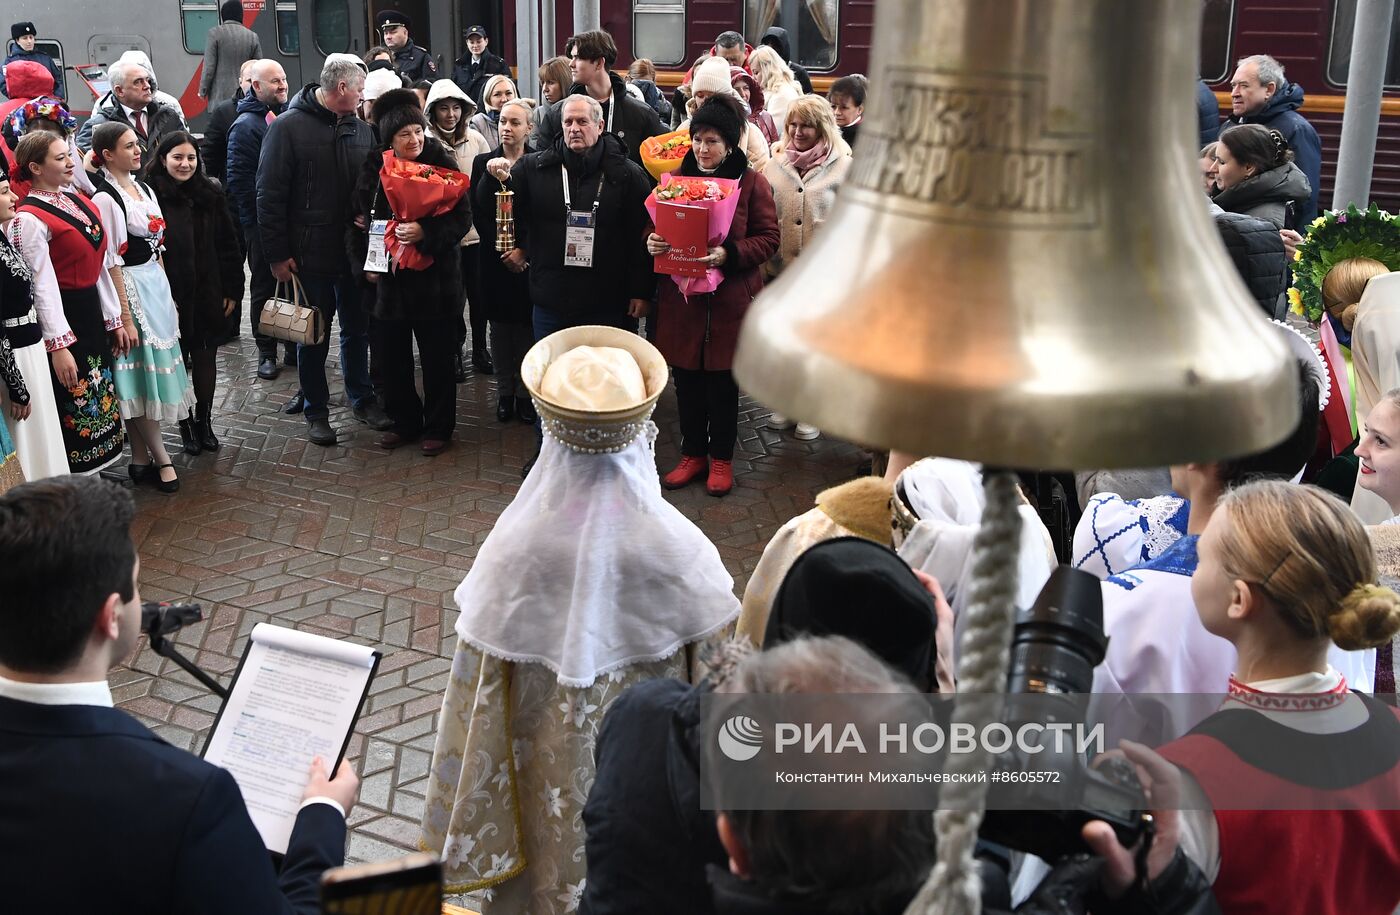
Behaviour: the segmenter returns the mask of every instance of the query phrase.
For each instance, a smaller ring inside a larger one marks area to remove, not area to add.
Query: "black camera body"
[[[1082,827],[1092,819],[1108,822],[1125,848],[1136,845],[1152,821],[1145,809],[1147,800],[1131,763],[1114,757],[1091,769],[1072,746],[1057,753],[1048,748],[1033,756],[1014,748],[998,757],[995,763],[1013,790],[1035,798],[1035,809],[987,810],[980,833],[981,838],[1052,861],[1088,850],[1081,836]],[[1100,582],[1092,574],[1066,566],[1057,567],[1031,607],[1017,615],[1008,678],[1007,724],[1014,730],[1024,723],[1084,723],[1095,666],[1102,662],[1106,651]],[[1052,785],[1015,779],[1016,773],[1053,772],[1059,781]],[[1017,696],[1036,696],[1035,713],[1030,712]],[[1054,791],[1055,805],[1046,805],[1047,791]]]

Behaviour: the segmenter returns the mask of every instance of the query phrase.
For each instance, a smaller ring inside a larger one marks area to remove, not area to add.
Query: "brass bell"
[[[1193,0],[881,0],[871,58],[876,68],[857,152],[830,219],[798,260],[755,301],[743,327],[734,370],[742,387],[763,404],[855,442],[1028,469],[1153,466],[1252,453],[1281,441],[1297,423],[1296,366],[1244,288],[1209,218],[1195,167],[1194,87],[1202,3]]]

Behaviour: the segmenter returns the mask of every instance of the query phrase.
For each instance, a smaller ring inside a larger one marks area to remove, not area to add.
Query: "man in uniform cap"
[[[37,30],[33,22],[26,21],[11,24],[11,39],[16,45],[15,50],[7,56],[4,62],[4,68],[17,61],[31,61],[42,65],[52,74],[54,82],[53,95],[66,100],[66,88],[63,75],[52,56],[35,49]],[[0,69],[0,89],[8,98],[11,94],[6,87],[4,71]]]
[[[437,78],[436,66],[428,52],[414,44],[410,36],[411,19],[399,10],[381,10],[376,17],[376,27],[381,32],[384,45],[392,52],[396,69],[413,84],[421,80],[432,80]]]
[[[510,69],[503,57],[490,53],[487,49],[489,39],[483,26],[473,25],[467,30],[466,37],[467,52],[454,61],[452,80],[481,111],[484,107],[482,101],[482,94],[486,81],[493,75],[499,74],[510,76]]]

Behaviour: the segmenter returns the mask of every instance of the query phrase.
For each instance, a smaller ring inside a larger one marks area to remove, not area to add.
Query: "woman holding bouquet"
[[[713,292],[685,297],[669,276],[658,285],[655,343],[673,369],[682,428],[681,463],[663,478],[664,487],[677,490],[707,474],[707,491],[714,496],[725,496],[733,487],[732,462],[737,433],[739,391],[731,370],[743,316],[763,285],[762,267],[777,251],[780,235],[772,192],[766,178],[751,168],[740,144],[747,124],[743,107],[735,98],[718,94],[697,108],[689,124],[692,145],[679,170],[681,177],[733,179],[738,202],[727,234],[719,246],[711,247],[704,263],[721,271],[723,280]],[[647,239],[647,249],[654,257],[668,251],[671,245],[654,232]]]
[[[115,361],[113,380],[133,453],[128,472],[134,482],[151,481],[163,492],[172,493],[179,489],[179,481],[159,429],[162,423],[187,421],[196,401],[181,355],[179,317],[160,258],[164,250],[165,218],[152,190],[135,177],[142,164],[142,150],[135,130],[122,122],[107,122],[92,132],[93,160],[100,164],[93,201],[107,230],[108,258],[121,265],[122,287],[138,335],[128,354]]]
[[[458,246],[471,227],[470,198],[463,192],[446,213],[399,222],[384,190],[383,170],[374,175],[361,239],[375,248],[375,229],[390,221],[384,240],[391,260],[387,272],[365,271],[366,278],[377,286],[373,315],[380,327],[387,411],[394,424],[377,442],[382,448],[395,449],[422,436],[422,454],[435,456],[447,448],[455,427],[456,387],[453,359],[461,301],[462,279]],[[394,158],[456,173],[456,161],[451,150],[429,135],[424,115],[412,90],[387,91],[375,101],[372,112],[382,148]],[[420,400],[415,384],[413,344],[416,339],[422,361],[424,395]]]

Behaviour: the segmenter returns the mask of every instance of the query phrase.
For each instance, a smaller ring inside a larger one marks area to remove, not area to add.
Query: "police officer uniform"
[[[413,43],[411,36],[409,42],[405,47],[393,52],[394,67],[412,83],[422,80],[433,80],[437,78],[437,70],[435,64],[427,51]],[[381,10],[376,17],[376,28],[382,35],[385,29],[401,26],[411,33],[411,20],[405,13],[395,10]]]

